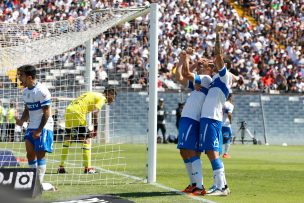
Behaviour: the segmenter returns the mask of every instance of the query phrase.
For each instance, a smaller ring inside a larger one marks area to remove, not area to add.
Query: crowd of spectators
[[[180,51],[189,46],[194,47],[196,54],[193,59],[198,56],[211,57],[215,39],[214,27],[220,22],[224,23],[224,32],[222,38],[223,48],[232,73],[239,76],[239,80],[234,86],[234,90],[245,91],[284,92],[304,92],[304,51],[303,40],[304,32],[303,1],[287,1],[279,0],[269,1],[263,0],[251,1],[243,0],[234,2],[244,6],[244,9],[250,9],[248,13],[256,19],[257,25],[255,26],[245,18],[239,15],[228,0],[159,0],[160,10],[159,49],[159,72],[158,85],[161,90],[181,88],[174,81],[174,74]],[[96,81],[103,81],[109,79],[108,77],[121,78],[131,85],[147,86],[148,70],[148,21],[147,17],[142,17],[119,28],[114,28],[102,34],[94,40],[94,61],[100,64],[96,69],[95,75]],[[71,19],[86,15],[95,9],[114,7],[143,6],[149,5],[149,1],[143,0],[112,1],[102,0],[5,0],[0,2],[0,21],[11,23],[20,23],[24,24],[50,22]],[[80,49],[73,57],[62,57],[70,63],[81,66],[85,61],[84,51]],[[114,76],[110,76],[109,72],[115,72]]]

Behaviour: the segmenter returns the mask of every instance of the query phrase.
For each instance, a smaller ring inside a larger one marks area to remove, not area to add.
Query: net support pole
[[[265,118],[263,103],[263,98],[261,97],[263,97],[261,93],[260,96],[260,103],[262,114],[263,125],[264,133],[264,141],[266,145],[268,144],[267,133]]]
[[[148,135],[148,177],[147,179],[148,183],[152,183],[156,182],[156,166],[157,144],[157,89],[158,61],[158,3],[152,3],[150,9],[150,27],[149,34],[150,38],[149,43],[150,44],[149,49],[150,54],[149,61],[150,66],[149,67],[149,109],[148,120],[149,124]]]
[[[86,64],[85,62],[86,67],[85,71],[85,75],[86,91],[92,91],[92,79],[93,81],[92,74],[92,58],[93,60],[92,53],[92,49],[93,39],[89,39],[91,40],[87,40],[85,44],[86,50],[85,54],[85,58]],[[87,116],[87,125],[91,125],[92,123],[92,115],[90,112]]]

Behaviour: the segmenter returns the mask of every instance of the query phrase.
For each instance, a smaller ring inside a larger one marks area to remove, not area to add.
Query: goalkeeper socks
[[[192,165],[192,175],[196,183],[196,186],[201,189],[203,188],[203,181],[202,168],[202,164],[201,160],[198,156],[194,156],[189,159]]]
[[[84,167],[87,168],[91,168],[91,144],[88,144],[84,143],[83,146],[83,155]]]
[[[37,168],[37,160],[31,160],[33,161],[28,161],[29,168]]]
[[[64,164],[68,155],[69,151],[69,148],[71,144],[69,141],[64,141],[63,147],[62,151],[61,160],[60,166],[64,167]]]
[[[192,164],[189,159],[184,159],[184,163],[186,167],[186,169],[190,182],[189,186],[190,185],[196,184],[194,177],[192,175]]]
[[[38,166],[38,172],[40,183],[44,182],[43,181],[44,176],[46,171],[46,160],[44,159],[39,159],[37,160]]]

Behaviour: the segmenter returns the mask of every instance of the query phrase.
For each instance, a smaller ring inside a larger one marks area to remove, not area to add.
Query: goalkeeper
[[[69,104],[66,109],[65,116],[65,126],[66,134],[61,156],[61,163],[58,169],[58,173],[66,173],[64,166],[72,141],[83,141],[83,155],[84,173],[95,173],[95,169],[91,167],[91,138],[96,136],[97,132],[98,124],[98,113],[105,104],[110,104],[115,101],[116,91],[112,88],[105,88],[104,93],[92,92],[87,92],[81,95]],[[91,112],[93,113],[92,119],[93,121],[94,129],[89,131],[86,120],[86,115]]]

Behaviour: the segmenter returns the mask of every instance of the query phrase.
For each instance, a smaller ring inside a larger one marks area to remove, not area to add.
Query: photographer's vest
[[[4,110],[2,106],[0,106],[0,124],[2,124],[4,120],[3,111]]]
[[[12,108],[10,108],[7,113],[7,121],[6,119],[7,123],[16,123],[15,115],[16,113],[16,109]]]

